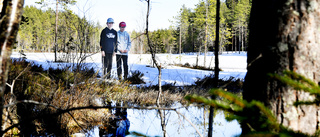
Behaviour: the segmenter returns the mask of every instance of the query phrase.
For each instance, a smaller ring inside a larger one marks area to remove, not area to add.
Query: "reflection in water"
[[[97,132],[99,132],[100,136],[111,137],[117,135],[117,131],[123,133],[123,131],[129,130],[129,133],[140,133],[147,136],[163,136],[162,132],[160,119],[157,110],[118,109],[113,110],[114,114],[110,119],[115,121],[105,130],[97,130],[97,128],[94,129],[89,136],[98,137]],[[174,111],[165,111],[165,119],[167,128],[166,128],[168,136],[177,137],[194,137],[199,135],[191,124],[182,116],[178,114]],[[230,121],[225,121],[225,112],[217,110],[215,113],[213,129],[213,137],[233,137],[241,134],[241,129],[239,124],[236,120]],[[207,136],[208,122],[208,109],[201,107],[197,107],[191,106],[183,108],[177,110],[189,120],[192,122],[192,123],[203,136]],[[171,107],[177,108],[182,106],[179,103]],[[129,134],[125,137],[133,137],[134,135]]]
[[[123,108],[116,108],[110,110],[110,113],[112,113],[112,115],[108,120],[107,125],[104,125],[99,131],[99,136],[102,137],[124,137],[129,133],[130,123],[129,119],[127,117],[127,109]],[[111,104],[112,103],[108,104],[111,105]],[[117,104],[118,106],[120,105],[118,104]]]
[[[127,117],[127,109],[123,109],[125,110],[118,110],[121,112],[118,112],[119,118],[120,119],[116,120],[116,124],[117,128],[116,129],[116,136],[119,137],[123,137],[127,134],[125,133],[128,133],[130,126],[130,122]],[[117,113],[116,114],[117,116]]]
[[[149,136],[163,136],[161,126],[161,122],[158,114],[156,110],[140,110],[128,109],[128,118],[130,119],[131,125],[129,131],[130,133],[137,132]],[[166,128],[168,136],[177,137],[190,137],[199,136],[198,134],[192,125],[180,115],[179,115],[174,111],[165,111]],[[235,120],[229,122],[225,120],[225,115],[223,111],[215,111],[214,124],[213,128],[214,130],[213,137],[232,137],[241,134],[241,129],[239,123]],[[192,122],[192,123],[203,136],[207,136],[208,122],[208,109],[198,107],[190,106],[191,107],[182,108],[177,110]],[[175,104],[177,105],[171,107],[180,107],[180,104]],[[126,136],[130,137],[131,135]]]

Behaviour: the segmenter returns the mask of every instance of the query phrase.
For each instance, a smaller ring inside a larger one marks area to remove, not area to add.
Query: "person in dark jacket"
[[[113,57],[114,56],[116,51],[117,51],[117,38],[118,40],[117,32],[112,28],[113,26],[114,21],[112,18],[108,18],[107,21],[107,27],[102,30],[100,37],[100,45],[102,58],[103,70],[103,77],[107,77],[109,80],[111,76],[112,63]],[[105,72],[106,70],[107,68],[107,73]]]

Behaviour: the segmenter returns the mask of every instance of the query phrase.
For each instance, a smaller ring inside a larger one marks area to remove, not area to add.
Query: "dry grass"
[[[126,102],[129,104],[141,106],[151,106],[156,104],[156,101],[158,94],[159,91],[153,88],[138,88],[131,86],[127,83],[123,82],[116,85],[108,86],[106,90],[101,96],[102,97],[106,99],[106,101]],[[207,91],[205,91],[195,87],[181,87],[177,87],[175,87],[180,89],[178,90],[172,91],[173,88],[169,89],[171,90],[166,90],[162,91],[161,104],[165,106],[169,106],[176,102],[183,103],[181,104],[185,104],[188,103],[184,99],[184,97],[188,94],[199,94],[205,96],[209,96]]]

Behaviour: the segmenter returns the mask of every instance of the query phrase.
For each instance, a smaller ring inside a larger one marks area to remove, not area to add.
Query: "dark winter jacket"
[[[102,30],[100,37],[100,45],[101,51],[105,51],[105,53],[112,53],[117,51],[117,37],[118,39],[117,32],[113,29],[110,30],[107,26],[106,28]]]

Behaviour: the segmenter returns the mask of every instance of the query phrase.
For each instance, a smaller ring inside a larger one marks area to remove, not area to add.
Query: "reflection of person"
[[[114,109],[109,109],[110,113],[112,114],[108,119],[105,124],[104,123],[102,127],[98,127],[100,128],[99,132],[99,136],[115,137],[124,137],[129,134],[130,122],[127,116],[127,108],[112,108]],[[111,102],[108,102],[109,103],[105,105],[107,106],[111,106]],[[116,106],[122,106],[118,103],[116,103]]]
[[[112,63],[112,59],[116,51],[117,43],[117,32],[112,28],[113,26],[114,21],[112,18],[108,18],[107,21],[107,26],[106,28],[102,30],[100,37],[100,45],[102,58],[103,70],[103,75],[108,77],[107,78],[109,79],[111,75]],[[107,69],[107,75],[105,72],[106,70],[104,69]]]
[[[130,122],[127,117],[127,111],[125,108],[120,114],[120,118],[118,122],[117,120],[117,125],[116,136],[119,137],[126,137],[124,136],[128,133],[130,126]]]
[[[118,43],[116,56],[117,66],[117,72],[119,79],[122,79],[122,65],[123,63],[124,73],[124,79],[127,79],[128,73],[128,53],[130,50],[131,46],[131,42],[129,34],[125,31],[126,25],[126,23],[121,21],[119,25],[120,29],[118,32]]]

